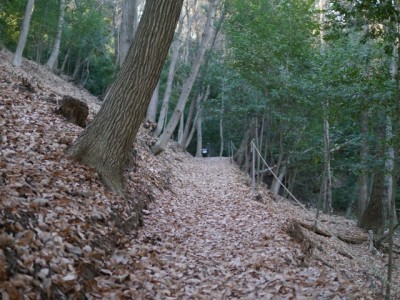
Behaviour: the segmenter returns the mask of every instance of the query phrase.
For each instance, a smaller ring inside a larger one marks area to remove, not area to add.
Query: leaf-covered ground
[[[260,188],[256,197],[252,195],[248,179],[226,158],[194,158],[180,150],[172,143],[162,155],[154,157],[148,149],[152,142],[150,124],[146,124],[141,130],[135,145],[135,163],[125,172],[129,194],[124,200],[104,188],[97,173],[89,168],[72,162],[65,156],[64,151],[78,136],[82,129],[65,121],[61,116],[55,114],[58,99],[65,95],[73,96],[89,102],[92,119],[99,107],[96,99],[84,91],[50,73],[46,69],[26,60],[22,69],[16,70],[9,63],[12,55],[2,50],[0,57],[0,293],[1,299],[380,299],[387,260],[387,254],[368,252],[368,241],[354,245],[316,234],[300,226],[299,222],[310,223],[312,215],[284,200],[275,201],[267,189]],[[323,216],[321,220],[325,228],[337,235],[349,234],[364,237],[365,233],[356,229],[353,221],[333,216]],[[399,287],[398,253],[396,253],[394,299],[400,299]]]

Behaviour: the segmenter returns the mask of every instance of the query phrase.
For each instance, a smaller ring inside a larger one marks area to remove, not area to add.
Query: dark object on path
[[[202,152],[201,150],[202,154],[203,157],[208,157],[208,148],[202,148]]]
[[[61,115],[65,117],[68,121],[73,123],[81,127],[86,128],[86,120],[89,113],[89,109],[87,104],[79,100],[69,96],[64,96],[60,103],[60,107],[56,111],[56,113]]]

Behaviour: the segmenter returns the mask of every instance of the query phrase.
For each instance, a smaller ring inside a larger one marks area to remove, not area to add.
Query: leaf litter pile
[[[13,69],[10,64],[11,55],[3,49],[0,53],[0,289],[1,299],[352,299],[379,299],[381,295],[388,254],[378,252],[373,254],[369,251],[365,233],[356,229],[353,221],[333,216],[323,216],[321,220],[329,231],[345,240],[349,236],[361,237],[355,245],[342,241],[333,236],[317,234],[306,228],[313,217],[287,201],[276,201],[269,191],[260,187],[256,197],[252,195],[248,179],[227,158],[193,158],[172,143],[161,156],[153,157],[149,148],[154,141],[151,136],[152,125],[147,123],[140,130],[133,155],[135,161],[125,174],[129,195],[122,198],[104,188],[97,173],[91,169],[68,160],[64,152],[83,130],[79,127],[68,122],[55,113],[58,100],[66,95],[76,97],[87,102],[90,109],[89,121],[100,108],[95,97],[52,74],[42,67],[26,60],[22,69]],[[394,298],[400,298],[398,264],[399,254],[395,254]]]

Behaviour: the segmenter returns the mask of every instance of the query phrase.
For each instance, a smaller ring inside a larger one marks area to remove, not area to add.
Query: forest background
[[[154,134],[159,140],[173,138],[184,148],[196,156],[202,156],[202,148],[207,148],[210,156],[230,155],[236,144],[235,159],[244,171],[250,172],[252,155],[250,145],[252,140],[279,180],[259,161],[255,162],[257,181],[266,183],[275,194],[287,196],[281,185],[281,180],[298,199],[310,206],[356,218],[362,227],[364,220],[377,219],[378,231],[382,231],[389,219],[396,220],[394,205],[397,193],[398,172],[396,167],[399,139],[399,26],[398,22],[399,10],[397,2],[353,1],[324,1],[286,0],[282,1],[252,0],[248,1],[186,0],[171,47],[146,117],[157,125]],[[45,65],[56,73],[104,99],[125,58],[144,7],[143,1],[112,0],[48,0],[35,2],[23,56]],[[0,44],[12,51],[16,50],[27,5],[25,0],[5,1],[0,2]],[[58,42],[58,53],[54,54]]]

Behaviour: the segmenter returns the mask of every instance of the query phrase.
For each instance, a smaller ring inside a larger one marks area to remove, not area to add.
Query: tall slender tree
[[[171,97],[173,81],[176,73],[176,67],[178,60],[179,56],[179,52],[181,41],[181,34],[183,26],[183,20],[184,16],[181,12],[181,14],[178,25],[178,29],[175,35],[175,38],[171,46],[171,61],[169,67],[167,82],[166,88],[164,94],[161,108],[157,124],[157,128],[154,132],[154,136],[157,137],[160,135],[164,127],[169,105],[170,97]]]
[[[163,133],[155,144],[152,148],[153,153],[158,154],[163,151],[167,143],[171,137],[180,119],[193,86],[198,74],[200,66],[204,58],[206,48],[211,38],[212,29],[215,16],[217,8],[222,0],[211,0],[209,7],[207,18],[202,39],[198,49],[189,75],[182,87],[182,91],[175,109],[173,114],[170,119]]]
[[[53,49],[48,61],[47,60],[46,66],[51,70],[58,67],[57,66],[57,62],[60,48],[62,32],[63,28],[64,18],[65,4],[65,0],[60,0],[60,13],[58,23],[57,33],[55,39]]]
[[[24,50],[28,34],[30,23],[30,22],[34,7],[34,0],[28,0],[27,7],[26,5],[25,13],[21,30],[17,47],[13,61],[13,65],[18,68],[21,64],[22,59],[22,55]]]

